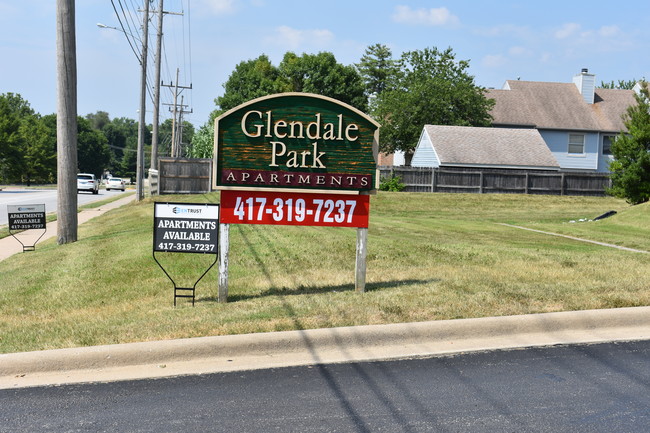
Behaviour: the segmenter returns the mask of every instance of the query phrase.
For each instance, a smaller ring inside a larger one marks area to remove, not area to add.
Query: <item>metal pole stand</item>
[[[197,285],[201,280],[210,270],[217,262],[218,258],[217,254],[213,255],[216,257],[212,263],[200,277],[196,281],[192,287],[178,287],[174,280],[165,269],[157,259],[154,250],[153,257],[157,264],[163,271],[168,278],[172,283],[174,287],[174,308],[177,304],[177,298],[191,298],[193,308],[195,304],[195,291]],[[186,293],[190,292],[191,294]]]
[[[9,231],[10,235],[15,239],[22,245],[23,253],[26,252],[31,251],[35,251],[35,246],[38,241],[43,237],[47,230],[48,229],[44,229],[42,234],[36,239],[32,245],[26,245],[16,236],[14,234],[10,229]]]

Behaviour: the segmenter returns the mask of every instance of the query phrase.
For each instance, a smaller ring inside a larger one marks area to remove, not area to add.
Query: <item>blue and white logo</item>
[[[200,214],[202,211],[202,209],[192,208],[174,207],[173,210],[172,210],[174,214]]]

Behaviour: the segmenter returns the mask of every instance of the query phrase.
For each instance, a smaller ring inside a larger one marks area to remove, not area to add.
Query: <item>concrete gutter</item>
[[[476,351],[497,350],[541,346],[639,340],[650,339],[650,307],[629,308],[550,313],[516,316],[450,320],[400,324],[364,326],[182,339],[8,354],[0,354],[0,389],[86,382],[101,382],[307,365],[448,355]]]

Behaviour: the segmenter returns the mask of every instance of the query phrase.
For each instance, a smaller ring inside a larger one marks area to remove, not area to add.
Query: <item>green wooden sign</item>
[[[283,93],[259,98],[243,104],[223,114],[215,120],[215,158],[213,182],[216,189],[281,188],[351,192],[375,190],[377,180],[376,168],[379,124],[356,108],[331,98],[307,93]]]

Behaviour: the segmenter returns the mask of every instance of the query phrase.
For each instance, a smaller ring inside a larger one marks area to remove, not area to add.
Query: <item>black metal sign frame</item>
[[[21,244],[24,252],[31,251],[35,251],[35,244],[44,236],[47,231],[46,225],[45,204],[28,204],[26,205],[7,205],[8,217],[8,227],[10,235]],[[33,229],[43,229],[43,233],[36,239],[32,245],[27,245],[20,240],[12,231],[20,232]]]
[[[195,294],[197,285],[216,263],[218,259],[219,205],[203,203],[166,203],[154,203],[153,257],[155,261],[172,283],[174,287],[174,306],[176,306],[177,298],[191,298],[193,307],[195,302]],[[161,264],[156,257],[156,252],[169,253],[181,253],[212,254],[216,257],[213,262],[197,280],[192,287],[179,287],[175,281]]]

